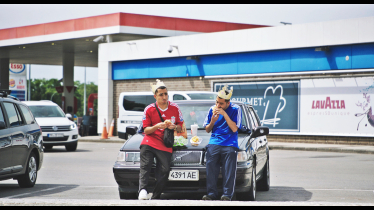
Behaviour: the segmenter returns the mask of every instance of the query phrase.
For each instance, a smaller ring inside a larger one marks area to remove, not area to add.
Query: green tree
[[[79,81],[75,81],[75,85],[77,88],[75,92],[75,96],[77,99],[77,104],[78,108],[77,112],[77,116],[83,116],[84,112],[84,89],[84,83],[81,84]],[[92,82],[88,84],[86,84],[86,106],[87,108],[88,99],[89,95],[93,93],[98,93],[98,86]],[[94,103],[94,110],[96,116],[97,114],[97,109],[98,105],[97,104],[97,100],[95,100]],[[86,111],[86,114],[88,114],[88,111]]]
[[[57,104],[61,107],[62,102],[61,98],[63,93],[57,93],[56,87],[61,86],[61,83],[56,79],[52,79],[48,80],[44,79],[32,79],[31,82],[31,100],[35,101],[42,100],[51,100]],[[79,81],[75,81],[74,84],[77,87],[74,95],[77,99],[77,105],[78,107],[76,115],[79,116],[83,116],[84,104],[83,99],[84,101],[84,83],[81,84]],[[86,101],[91,93],[98,93],[98,86],[91,82],[90,84],[86,84]],[[96,115],[97,113],[97,99],[94,102],[94,109]],[[87,107],[87,100],[86,105]]]
[[[48,80],[44,79],[35,79],[31,80],[31,100],[35,101],[40,100],[51,100],[57,104],[61,106],[61,98],[62,94],[61,93],[57,93],[56,87],[57,87],[61,86],[60,82],[56,79],[52,79]]]

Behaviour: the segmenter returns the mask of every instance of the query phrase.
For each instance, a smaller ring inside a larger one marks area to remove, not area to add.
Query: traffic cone
[[[103,131],[100,139],[108,139],[108,135],[106,125],[106,120],[104,117],[104,122]]]
[[[109,130],[109,134],[108,137],[113,137],[114,127],[114,119],[112,119],[111,125]]]

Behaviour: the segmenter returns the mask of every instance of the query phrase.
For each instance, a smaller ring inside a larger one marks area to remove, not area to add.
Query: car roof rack
[[[11,91],[12,90],[0,90],[0,97],[8,97],[6,96],[10,95]]]
[[[14,100],[19,101],[20,101],[19,99],[15,97],[10,95],[10,93],[13,91],[9,90],[0,90],[0,97],[7,98],[5,97],[10,98]]]
[[[20,101],[18,98],[10,95],[7,96],[7,97],[17,101]]]

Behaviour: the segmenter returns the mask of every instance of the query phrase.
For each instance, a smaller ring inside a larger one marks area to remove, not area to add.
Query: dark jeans
[[[237,166],[237,153],[238,149],[234,147],[228,146],[222,146],[210,144],[207,147],[206,160],[207,160],[206,164],[207,188],[207,194],[215,199],[219,199],[217,188],[217,183],[220,170],[220,167],[222,167],[223,191],[223,195],[228,197],[232,199],[235,187],[236,172]]]
[[[154,158],[156,158],[156,169],[155,173],[156,183],[153,192],[152,199],[159,199],[161,194],[165,187],[168,180],[169,173],[170,169],[170,164],[172,155],[171,153],[159,150],[156,149],[147,145],[140,145],[140,163],[139,186],[139,193],[143,188],[147,190],[150,173],[152,166],[154,162]]]

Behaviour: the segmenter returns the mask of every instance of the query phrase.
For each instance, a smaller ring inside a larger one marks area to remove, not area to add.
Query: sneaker
[[[223,201],[230,201],[231,200],[228,196],[222,195],[220,200]]]
[[[208,195],[204,195],[202,198],[202,200],[214,200],[214,198],[212,198],[212,197]]]
[[[142,189],[139,194],[138,199],[139,200],[147,200],[148,198],[147,194],[148,196],[148,194],[146,190],[144,189]]]

